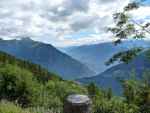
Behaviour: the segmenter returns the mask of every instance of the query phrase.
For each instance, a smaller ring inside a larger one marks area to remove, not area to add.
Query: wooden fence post
[[[92,103],[90,98],[86,95],[81,95],[76,94],[72,95],[69,95],[66,99],[64,103],[64,113],[91,113],[92,109],[91,105]]]

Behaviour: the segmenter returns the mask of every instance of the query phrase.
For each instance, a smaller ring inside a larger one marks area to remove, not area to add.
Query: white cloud
[[[148,17],[150,17],[150,12],[149,14],[150,8],[150,6],[142,6],[136,10],[132,11],[131,13],[134,19],[135,18],[138,20],[144,19],[144,20]]]
[[[112,17],[111,19],[112,14],[118,10],[120,10],[131,0],[53,0],[55,1],[49,0],[0,0],[0,36],[2,37],[11,38],[29,36],[36,40],[45,41],[43,42],[51,43],[57,46],[66,46],[93,43],[101,41],[108,41],[112,38],[104,32],[106,26],[112,24]],[[77,38],[66,38],[66,37],[81,31],[89,32],[91,29],[91,34],[87,36]],[[141,14],[143,18],[148,15],[149,6],[140,8],[138,12],[136,16],[141,17]]]

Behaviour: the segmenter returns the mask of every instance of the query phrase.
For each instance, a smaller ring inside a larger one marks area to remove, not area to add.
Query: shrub
[[[57,110],[57,108],[60,112],[62,109],[64,100],[66,96],[73,93],[73,94],[77,93],[81,94],[85,94],[86,93],[86,89],[84,87],[80,86],[73,82],[67,81],[51,80],[46,83],[48,84],[43,85],[42,84],[36,94],[38,96],[34,96],[36,97],[34,100],[34,106],[42,106],[46,109],[53,109]]]
[[[24,69],[22,69],[17,66],[12,65],[8,64],[7,64],[0,67],[0,99],[6,99],[12,101],[16,101],[20,104],[24,106],[28,105],[30,104],[32,100],[32,96],[33,96],[36,89],[36,82],[33,77],[32,73]]]

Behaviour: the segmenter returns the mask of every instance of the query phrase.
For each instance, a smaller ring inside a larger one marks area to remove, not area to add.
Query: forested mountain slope
[[[0,50],[8,53],[15,56],[15,57],[27,60],[36,64],[39,64],[43,67],[47,69],[51,72],[57,73],[59,75],[63,78],[66,79],[72,79],[84,77],[94,75],[95,73],[88,68],[88,67],[76,60],[65,54],[61,52],[51,45],[49,44],[45,44],[40,42],[34,41],[29,38],[24,38],[20,40],[0,40]]]

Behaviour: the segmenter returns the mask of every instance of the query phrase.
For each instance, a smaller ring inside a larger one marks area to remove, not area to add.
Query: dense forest
[[[0,113],[48,113],[46,112],[58,113],[62,112],[63,107],[63,103],[66,96],[70,94],[84,94],[89,95],[93,102],[93,113],[150,113],[150,73],[148,70],[143,73],[143,79],[137,80],[134,73],[131,73],[131,80],[124,80],[120,81],[122,84],[124,91],[123,95],[119,97],[113,95],[111,89],[105,90],[98,87],[93,83],[85,86],[80,85],[72,81],[63,80],[55,74],[50,73],[41,67],[35,64],[30,63],[26,61],[19,60],[12,56],[2,52],[0,54],[0,109]]]

